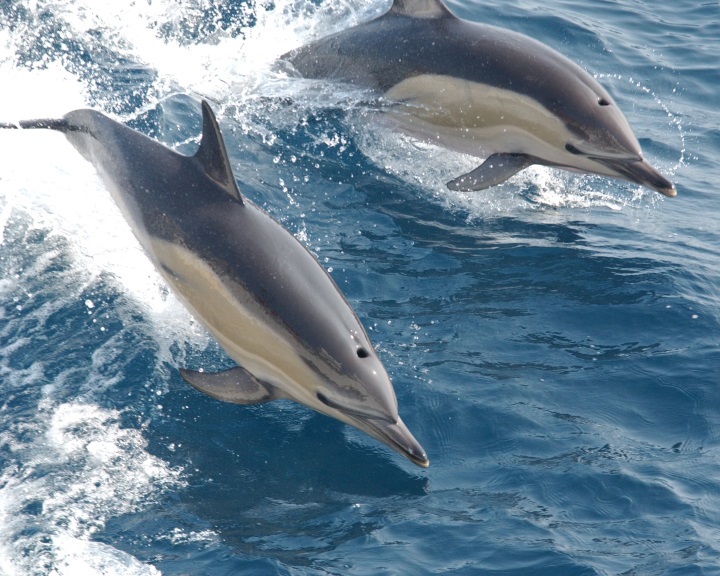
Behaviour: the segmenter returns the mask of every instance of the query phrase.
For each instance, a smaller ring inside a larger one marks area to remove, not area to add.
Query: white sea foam
[[[4,470],[0,478],[0,567],[4,574],[157,574],[156,570],[107,545],[91,541],[92,536],[103,527],[109,518],[134,512],[165,490],[182,485],[181,473],[146,451],[146,442],[140,430],[122,427],[120,413],[87,403],[69,402],[56,405],[50,393],[40,403],[38,419],[10,429],[3,442],[22,463]],[[17,441],[20,435],[30,440]]]
[[[262,82],[256,72],[266,69],[278,56],[314,37],[367,19],[378,13],[377,4],[352,1],[317,4],[309,0],[281,0],[274,2],[254,1],[243,5],[234,13],[232,22],[223,21],[221,8],[200,0],[181,2],[174,0],[126,3],[85,0],[62,0],[47,7],[62,24],[66,37],[90,40],[100,32],[105,43],[116,53],[157,73],[157,94],[161,96],[179,91],[205,96],[218,101],[225,101]],[[29,3],[31,10],[46,2]]]
[[[74,363],[49,382],[43,357],[21,368],[13,358],[28,359],[50,317],[81,302],[90,316],[96,314],[104,295],[93,295],[93,308],[87,308],[85,289],[103,276],[122,296],[116,313],[122,324],[140,312],[157,342],[157,366],[174,359],[173,344],[190,340],[202,348],[210,341],[166,287],[140,247],[91,165],[58,133],[39,130],[1,130],[0,139],[4,165],[0,179],[0,261],[4,274],[0,285],[1,340],[0,369],[3,402],[0,407],[0,448],[4,465],[0,477],[0,575],[132,574],[157,575],[158,570],[107,544],[92,540],[111,518],[140,511],[162,493],[183,485],[182,472],[148,452],[143,427],[122,424],[122,414],[97,402],[106,388],[113,385],[124,368],[117,349],[123,345],[113,337],[93,350],[90,363]],[[17,66],[11,32],[0,32],[0,83],[7,88],[0,91],[2,121],[58,116],[88,104],[88,82],[64,68],[60,62],[47,62],[40,68]],[[56,285],[47,301],[37,304],[35,292],[42,288],[45,277]],[[15,414],[13,404],[22,403],[23,411]],[[52,263],[60,258],[62,267]]]
[[[107,375],[109,365],[119,371],[117,345],[112,339],[94,351],[92,365],[70,367],[44,388],[34,416],[17,419],[1,408],[2,429],[0,444],[12,457],[0,476],[0,575],[44,574],[159,574],[157,570],[120,551],[91,539],[109,518],[134,512],[165,490],[182,484],[181,472],[147,452],[142,429],[122,427],[120,412],[97,406],[92,397],[116,381]],[[0,187],[3,265],[7,267],[0,289],[3,303],[11,303],[12,309],[3,309],[2,387],[6,397],[21,397],[28,403],[47,380],[41,358],[23,370],[10,365],[8,358],[32,347],[32,336],[7,338],[19,326],[43,326],[51,315],[86,298],[82,291],[101,275],[115,282],[129,309],[116,311],[120,318],[141,311],[156,335],[159,364],[172,359],[172,343],[190,340],[203,347],[210,341],[204,332],[192,326],[190,316],[169,292],[140,247],[91,165],[74,150],[60,134],[39,130],[0,130],[0,144],[4,159]],[[0,91],[0,108],[9,120],[58,116],[86,104],[84,82],[57,65],[34,71],[18,69],[6,60],[0,62],[0,77],[12,82],[13,90]],[[36,307],[30,315],[15,317],[14,312],[33,302],[35,286],[39,286],[58,255],[71,265],[52,274],[59,296]],[[20,226],[43,233],[64,242],[17,245],[9,243]],[[79,373],[88,379],[77,388],[78,399],[63,400],[73,394],[64,389],[65,381],[75,381]],[[27,260],[22,254],[33,256],[29,266],[15,268],[13,262]],[[48,86],[52,87],[53,98],[48,98]]]
[[[60,535],[52,538],[52,543],[56,553],[54,567],[48,576],[74,576],[81,575],[124,576],[157,576],[161,574],[156,568],[141,562],[128,554],[103,543],[90,541],[65,535]]]
[[[139,305],[151,321],[162,327],[163,334],[175,334],[181,337],[197,338],[199,343],[208,342],[202,331],[191,328],[190,316],[171,294],[150,261],[145,257],[139,244],[95,171],[59,133],[41,130],[1,130],[0,146],[4,151],[4,168],[1,176],[0,203],[0,222],[3,232],[14,225],[13,218],[30,217],[33,227],[47,230],[66,239],[77,271],[68,275],[83,275],[88,282],[102,274],[108,274],[117,280],[123,292]],[[85,94],[82,82],[71,74],[54,66],[46,70],[30,72],[11,68],[7,63],[0,62],[0,74],[13,79],[13,90],[0,91],[0,107],[11,119],[47,117],[58,117],[70,110],[84,105]],[[47,98],[39,86],[53,86],[54,98]]]

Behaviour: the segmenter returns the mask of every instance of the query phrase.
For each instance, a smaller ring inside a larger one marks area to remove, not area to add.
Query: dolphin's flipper
[[[200,146],[194,158],[201,164],[207,175],[223,188],[230,196],[241,203],[243,203],[242,197],[234,177],[226,148],[215,115],[207,102],[202,100],[203,130]]]
[[[525,154],[503,154],[499,153],[489,156],[484,163],[474,170],[447,183],[448,188],[455,191],[478,191],[502,183],[520,171],[535,163],[537,159]]]
[[[267,402],[283,397],[274,386],[260,381],[242,367],[235,367],[227,370],[215,373],[209,373],[180,369],[180,373],[183,379],[199,391],[216,399],[237,404],[258,404]]]

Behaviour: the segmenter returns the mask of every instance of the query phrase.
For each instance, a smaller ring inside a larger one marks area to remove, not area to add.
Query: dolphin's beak
[[[373,419],[359,419],[353,418],[355,421],[354,425],[394,450],[418,466],[425,468],[429,467],[429,460],[424,450],[411,433],[400,418],[394,423],[389,423],[384,421]]]
[[[600,158],[596,157],[595,160],[604,165],[617,172],[620,177],[655,190],[660,193],[668,197],[675,197],[677,193],[675,185],[663,176],[644,159],[625,160],[610,158]]]

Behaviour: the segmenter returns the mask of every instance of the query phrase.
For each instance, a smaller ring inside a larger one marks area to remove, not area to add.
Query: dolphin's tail
[[[44,119],[26,120],[15,123],[0,123],[0,129],[47,129],[56,130],[62,132],[66,132],[72,129],[67,120],[62,118],[60,119]]]

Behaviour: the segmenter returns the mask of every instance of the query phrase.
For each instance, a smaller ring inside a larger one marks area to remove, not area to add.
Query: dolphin
[[[456,18],[440,0],[395,0],[389,10],[381,16],[289,52],[282,56],[301,76],[314,79],[328,78],[375,90],[392,104],[385,113],[394,127],[414,137],[457,151],[487,159],[477,168],[447,183],[452,190],[473,191],[495,186],[532,164],[542,165],[624,179],[674,198],[676,187],[646,161],[632,129],[610,94],[586,71],[555,50],[520,33]]]
[[[213,398],[239,404],[257,404],[279,399],[290,399],[361,430],[423,468],[430,464],[425,452],[400,418],[394,388],[361,323],[331,277],[315,258],[289,231],[240,194],[215,115],[206,101],[202,101],[202,139],[195,156],[184,156],[94,110],[75,110],[56,120],[33,120],[0,127],[45,128],[60,131],[84,157],[95,166],[150,260],[186,307],[202,323],[238,366],[216,373],[180,369],[180,374],[190,385]]]

